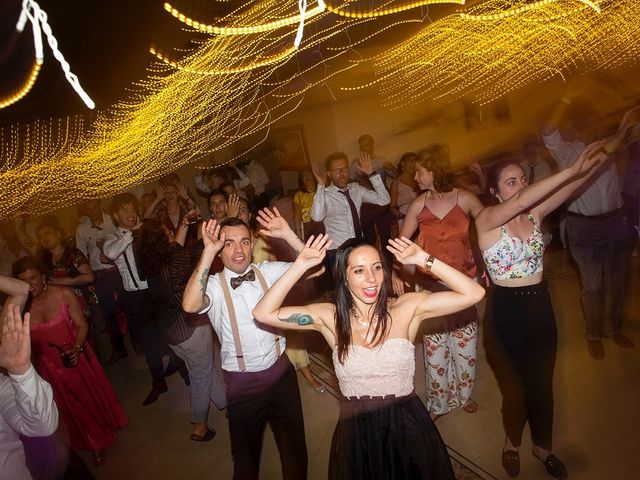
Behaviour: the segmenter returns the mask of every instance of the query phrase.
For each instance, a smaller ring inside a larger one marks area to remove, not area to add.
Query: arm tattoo
[[[206,295],[206,288],[208,280],[208,278],[209,268],[205,268],[203,271],[199,280],[202,299],[203,303]]]
[[[310,315],[306,314],[299,313],[295,313],[288,317],[289,318],[281,319],[279,317],[279,320],[290,323],[295,323],[301,326],[309,325],[314,323],[313,319]]]

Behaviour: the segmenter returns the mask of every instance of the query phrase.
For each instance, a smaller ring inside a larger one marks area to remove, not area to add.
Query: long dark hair
[[[512,165],[516,166],[521,167],[520,162],[513,158],[509,158],[498,161],[491,165],[488,171],[487,176],[487,184],[493,197],[495,197],[497,194],[499,186],[499,178],[503,170],[508,167]]]
[[[136,262],[142,276],[148,278],[159,274],[163,266],[171,260],[171,255],[174,248],[167,237],[165,228],[161,222],[155,219],[145,219],[140,230],[140,237],[136,247]]]
[[[48,228],[52,230],[57,234],[64,249],[64,251],[61,257],[61,261],[65,262],[68,257],[73,254],[74,249],[69,246],[65,239],[65,235],[63,230],[60,226],[56,217],[52,215],[45,216],[36,229],[36,233],[41,230]],[[36,260],[38,263],[38,270],[42,273],[50,273],[54,268],[53,254],[38,243],[36,250]]]
[[[338,355],[339,362],[344,363],[348,355],[348,349],[352,342],[351,322],[350,320],[355,311],[353,296],[348,286],[347,271],[349,257],[355,249],[365,246],[375,247],[362,238],[353,238],[345,242],[337,249],[333,275],[336,286],[336,296],[335,300],[336,308],[335,319]],[[380,259],[383,266],[384,277],[377,300],[372,306],[374,313],[372,318],[376,319],[371,345],[376,346],[383,342],[387,335],[390,327],[391,316],[388,310],[388,301],[392,291],[388,266],[386,264],[384,256],[380,254]]]

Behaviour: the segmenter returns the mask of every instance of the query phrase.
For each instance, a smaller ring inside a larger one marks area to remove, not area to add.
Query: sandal
[[[194,433],[191,434],[190,438],[192,441],[201,442],[207,442],[212,440],[216,435],[216,431],[211,429],[207,429],[206,433],[203,435],[198,435]]]
[[[478,404],[474,400],[470,398],[464,406],[462,407],[465,412],[470,413],[475,413],[478,409]]]
[[[326,389],[325,385],[321,385],[323,384],[320,385],[314,389],[316,393],[321,394],[325,392],[326,390]]]

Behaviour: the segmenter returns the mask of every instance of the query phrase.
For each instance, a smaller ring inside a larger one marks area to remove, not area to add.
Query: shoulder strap
[[[261,285],[264,293],[268,290],[268,286],[265,278],[261,271],[252,263],[251,267]],[[275,337],[275,346],[277,355],[279,358],[281,354],[280,341],[280,336],[276,334]]]
[[[268,286],[264,277],[264,276],[260,270],[253,264],[252,263],[251,267],[255,274],[264,292],[268,291]]]
[[[534,228],[534,229],[539,228],[538,222],[537,221],[535,217],[532,213],[529,213],[528,216],[529,221],[533,224]]]
[[[237,360],[240,371],[246,371],[246,366],[243,353],[235,311],[226,277],[223,270],[220,274],[220,280],[224,298],[229,316],[236,353]]]

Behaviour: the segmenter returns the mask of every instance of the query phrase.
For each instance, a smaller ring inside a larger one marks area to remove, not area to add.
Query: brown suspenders
[[[239,369],[243,372],[246,371],[246,366],[243,353],[235,311],[229,287],[229,285],[223,270],[220,274],[221,285],[225,302],[229,316],[234,342]],[[268,286],[263,275],[255,265],[250,265],[255,274],[264,292],[268,291]],[[277,357],[280,357],[281,353],[280,345],[279,341],[280,337],[276,336],[275,340]]]

